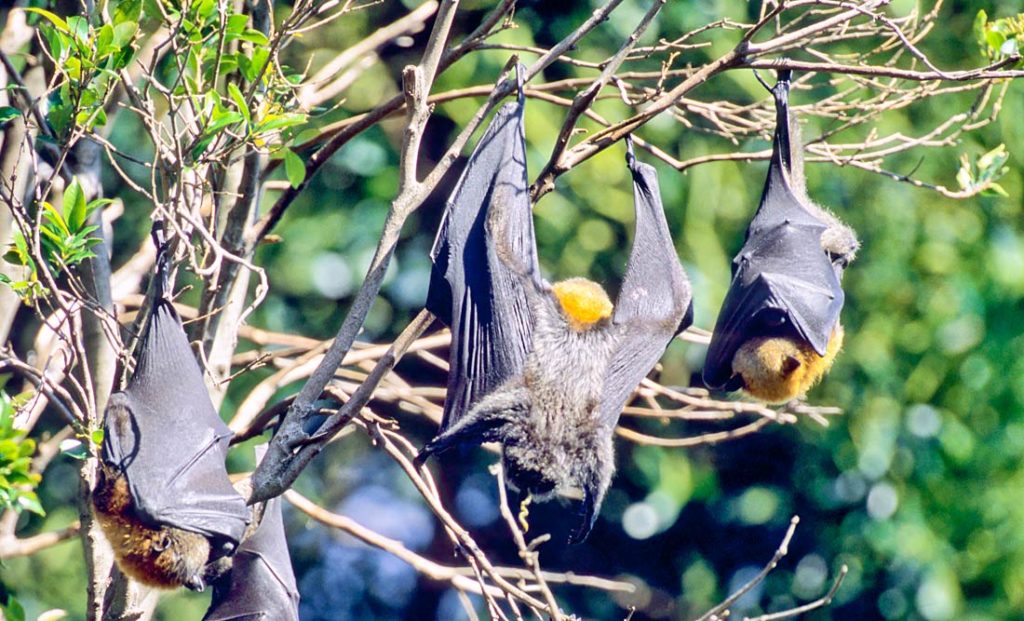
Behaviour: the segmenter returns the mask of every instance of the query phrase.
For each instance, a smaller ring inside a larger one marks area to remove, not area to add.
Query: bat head
[[[532,420],[521,420],[502,429],[503,465],[509,486],[541,501],[556,498],[569,504],[578,518],[570,533],[569,542],[575,544],[585,540],[596,519],[614,471],[614,455],[611,437],[606,428],[570,429],[561,430],[553,428],[539,430]]]
[[[769,403],[782,403],[801,396],[822,378],[831,366],[842,345],[844,334],[841,324],[837,324],[829,341],[825,356],[820,355],[805,343],[795,339],[782,337],[759,337],[748,340],[737,351],[732,364],[733,370],[742,380],[744,390],[756,398]]]
[[[610,319],[613,311],[613,304],[605,291],[599,284],[584,278],[577,277],[558,282],[551,286],[551,290],[558,301],[562,312],[570,326],[578,331],[585,331],[604,323]]]

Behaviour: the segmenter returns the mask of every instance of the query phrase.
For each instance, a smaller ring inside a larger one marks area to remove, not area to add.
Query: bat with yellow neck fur
[[[662,355],[672,337],[692,323],[691,291],[668,230],[653,167],[636,161],[630,144],[627,160],[634,181],[637,231],[620,294],[615,306],[600,285],[580,277],[550,285],[540,276],[527,183],[523,121],[524,102],[521,87],[519,101],[501,108],[478,145],[449,202],[432,254],[434,263],[427,308],[452,328],[450,375],[441,432],[420,452],[419,461],[457,446],[499,441],[507,482],[522,493],[541,499],[555,495],[576,500],[579,520],[570,533],[570,542],[581,542],[590,531],[614,471],[613,430],[629,396]]]
[[[778,117],[769,172],[759,207],[747,231],[746,242],[733,262],[733,279],[720,312],[710,344],[703,374],[705,383],[712,388],[732,390],[741,388],[756,398],[773,404],[801,396],[826,374],[841,347],[844,333],[838,317],[845,301],[840,282],[844,269],[853,259],[859,244],[853,231],[832,214],[809,200],[806,196],[800,140],[788,106],[790,72],[780,71],[778,84],[772,89]]]

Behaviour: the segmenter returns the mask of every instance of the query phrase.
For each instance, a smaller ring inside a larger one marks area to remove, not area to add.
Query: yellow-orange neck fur
[[[582,278],[572,278],[552,284],[552,291],[558,301],[571,327],[578,331],[588,330],[601,321],[611,317],[613,305],[603,288],[595,282]]]
[[[818,382],[830,368],[843,343],[844,331],[841,325],[837,324],[828,343],[825,356],[819,356],[808,344],[783,337],[761,337],[750,339],[741,346],[734,357],[732,365],[734,372],[742,377],[745,391],[752,396],[769,403],[782,403],[801,396]]]

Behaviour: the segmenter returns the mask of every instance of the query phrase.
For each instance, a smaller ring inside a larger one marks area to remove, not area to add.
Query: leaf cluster
[[[118,81],[118,72],[128,66],[135,55],[134,41],[139,29],[138,15],[115,10],[113,21],[98,27],[92,26],[86,18],[79,16],[70,16],[66,20],[51,12],[40,8],[28,8],[27,10],[40,16],[45,22],[39,25],[52,60],[64,78],[60,88],[51,94],[47,119],[58,140],[67,140],[72,130],[78,128],[88,131],[106,124],[107,118],[104,106],[111,91]]]
[[[31,459],[36,449],[36,441],[27,437],[27,433],[14,425],[16,408],[20,402],[27,400],[27,395],[22,395],[12,398],[5,392],[0,392],[0,509],[18,512],[27,511],[40,515],[45,515],[35,491],[42,477],[31,470]]]
[[[90,215],[102,206],[110,203],[111,199],[98,199],[86,201],[85,193],[77,178],[73,178],[64,191],[60,209],[47,201],[41,202],[42,214],[39,229],[41,255],[56,273],[96,256],[91,249],[103,240],[93,235],[99,225],[88,224]],[[9,263],[27,268],[25,279],[17,280],[0,273],[0,283],[6,284],[27,301],[37,296],[45,294],[45,289],[39,276],[38,266],[33,258],[30,241],[20,232],[16,232],[11,245],[4,259]]]
[[[989,21],[986,10],[978,10],[974,24],[974,35],[983,55],[993,61],[998,61],[1008,57],[1020,54],[1022,43],[1024,43],[1024,14],[1002,18]],[[1024,61],[1019,61],[1016,66],[1024,66]]]

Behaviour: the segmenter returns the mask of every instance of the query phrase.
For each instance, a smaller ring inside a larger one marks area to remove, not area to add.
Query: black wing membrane
[[[112,395],[105,415],[103,457],[107,464],[124,473],[138,518],[153,528],[168,526],[202,534],[214,542],[214,550],[221,552],[236,547],[247,525],[249,512],[244,501],[230,483],[225,464],[231,432],[214,409],[203,381],[202,373],[189,345],[179,317],[160,287],[142,340],[135,371],[126,389]],[[157,276],[161,283],[167,280],[168,259],[161,258]]]
[[[537,273],[537,257],[527,179],[523,118],[525,101],[520,90],[519,101],[505,105],[497,112],[473,153],[448,203],[431,255],[433,263],[426,308],[450,327],[452,334],[448,388],[441,428],[442,432],[470,410],[471,405],[511,377],[520,374],[530,346],[532,329],[526,294],[516,274],[499,259],[492,234],[503,234],[508,248],[524,261],[524,267]],[[488,224],[488,211],[492,206],[507,216],[495,232]]]
[[[802,159],[793,157],[788,100],[789,74],[780,71],[780,80],[773,89],[777,113],[777,122],[769,171],[759,207],[748,229],[745,244],[733,262],[733,279],[718,317],[708,352],[703,374],[705,383],[714,389],[727,385],[732,376],[732,359],[743,342],[754,337],[785,333],[802,339],[820,355],[824,355],[844,302],[844,295],[835,268],[822,246],[822,235],[828,226],[805,202],[802,190],[794,185],[803,180]]]
[[[286,541],[279,498],[275,498],[267,502],[262,521],[253,535],[242,544],[234,555],[232,569],[214,582],[211,605],[203,619],[205,621],[222,621],[235,620],[298,621],[299,595]]]
[[[620,331],[619,344],[609,364],[598,413],[603,424],[614,427],[632,392],[657,362],[674,336],[688,327],[693,319],[690,283],[676,253],[666,220],[655,167],[635,160],[631,142],[627,141],[627,162],[633,178],[636,219],[634,240],[623,283],[615,307],[613,322]]]

